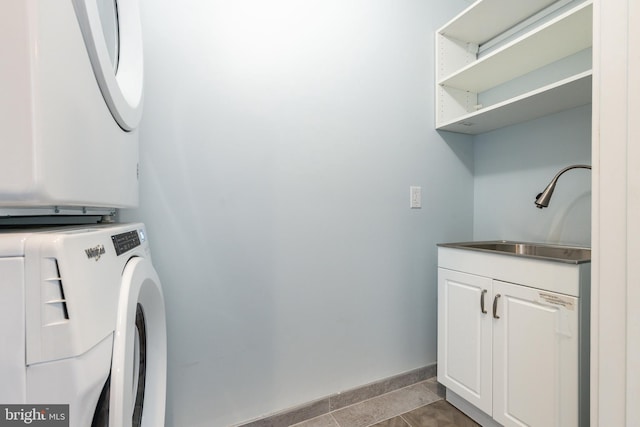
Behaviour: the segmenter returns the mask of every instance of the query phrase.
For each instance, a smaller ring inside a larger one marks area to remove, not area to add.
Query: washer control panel
[[[118,256],[130,250],[140,246],[141,242],[140,237],[137,230],[135,230],[111,236],[114,246],[116,253]]]

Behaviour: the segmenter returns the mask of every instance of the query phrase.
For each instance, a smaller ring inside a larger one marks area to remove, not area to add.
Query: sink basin
[[[536,243],[516,242],[499,240],[501,241],[494,241],[468,242],[439,244],[438,246],[479,251],[491,253],[497,253],[515,256],[519,256],[571,263],[581,263],[590,262],[591,258],[591,249],[587,248]]]

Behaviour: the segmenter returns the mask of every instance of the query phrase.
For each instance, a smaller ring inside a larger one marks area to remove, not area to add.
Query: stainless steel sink
[[[516,242],[499,240],[501,241],[494,241],[468,242],[438,244],[438,246],[486,252],[491,253],[497,253],[515,256],[519,256],[564,262],[577,264],[591,261],[591,249],[582,247],[564,246],[538,243]]]

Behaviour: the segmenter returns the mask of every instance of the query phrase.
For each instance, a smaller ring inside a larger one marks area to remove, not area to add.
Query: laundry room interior
[[[590,177],[587,171],[565,176],[547,211],[534,208],[534,199],[558,170],[568,164],[591,163],[591,109],[589,105],[475,137],[434,130],[434,32],[470,4],[464,1],[267,1],[161,3],[141,6],[145,56],[145,110],[140,129],[140,209],[120,212],[122,221],[144,220],[152,240],[154,262],[162,281],[166,301],[168,340],[167,425],[228,425],[245,421],[395,375],[436,363],[436,243],[504,238],[590,246]],[[409,209],[409,186],[422,186],[422,209]]]
[[[169,427],[279,425],[268,418],[345,392],[415,372],[434,372],[438,366],[438,243],[504,240],[591,248],[591,425],[632,425],[640,411],[631,404],[640,392],[629,385],[640,364],[630,361],[640,350],[634,340],[639,327],[631,325],[640,300],[630,284],[640,273],[629,261],[640,253],[636,226],[627,220],[640,211],[636,192],[640,177],[630,166],[640,155],[628,142],[640,133],[630,116],[640,110],[636,96],[621,110],[619,104],[640,90],[614,66],[628,57],[608,47],[640,40],[637,30],[617,28],[615,21],[640,15],[632,1],[560,0],[562,8],[594,3],[594,46],[573,54],[565,63],[594,69],[593,94],[586,103],[475,134],[436,129],[437,65],[436,36],[438,29],[480,0],[216,0],[140,1],[144,73],[144,104],[138,128],[137,207],[118,208],[114,222],[142,224],[162,289],[166,318],[166,408],[164,425]],[[560,170],[571,165],[592,165],[562,175],[548,208],[536,209],[535,199]],[[599,300],[602,277],[611,278],[611,293]],[[557,69],[546,69],[532,78],[542,80]],[[619,366],[612,375],[605,375],[603,366]],[[640,68],[630,59],[624,74]],[[6,220],[0,226],[10,229],[15,226]]]

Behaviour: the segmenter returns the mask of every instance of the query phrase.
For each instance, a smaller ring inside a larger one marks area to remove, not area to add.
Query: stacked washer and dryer
[[[133,208],[138,204],[138,126],[142,112],[143,84],[142,43],[138,0],[21,0],[0,3],[0,237],[0,405],[68,405],[68,424],[73,427],[106,426],[164,426],[166,378],[166,332],[163,293],[152,263],[144,224],[115,224],[112,220],[118,208]]]

